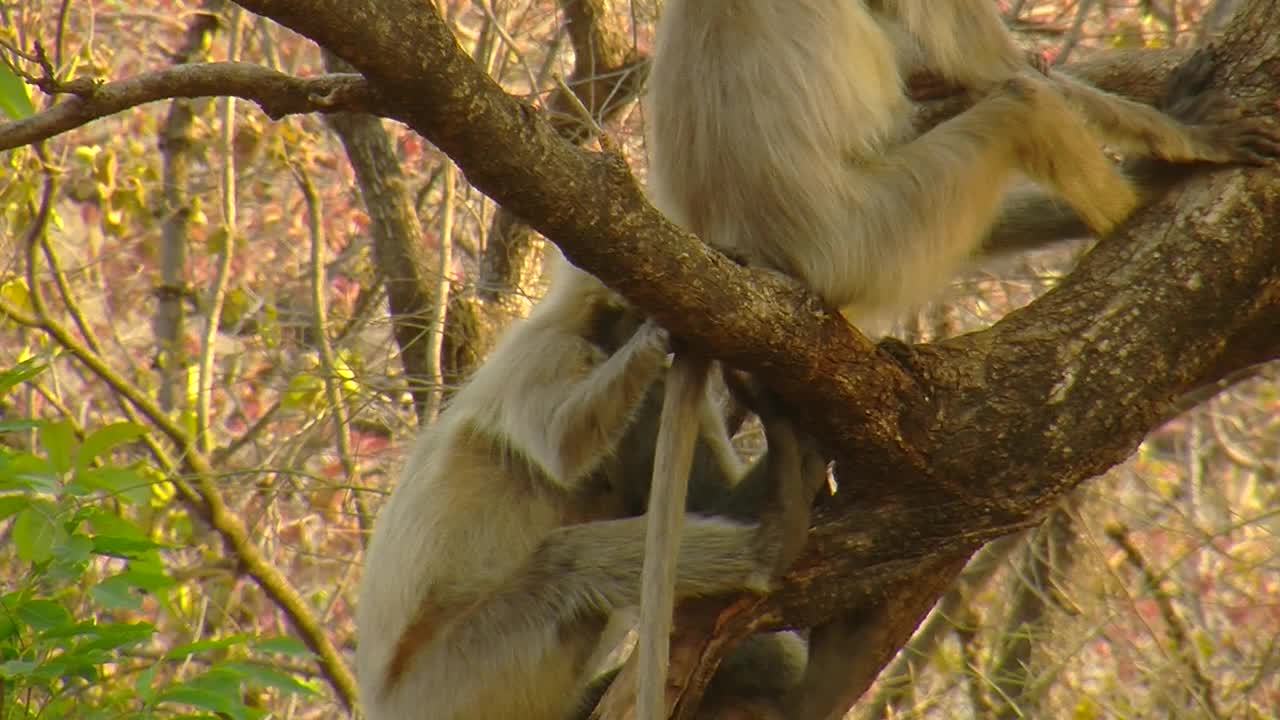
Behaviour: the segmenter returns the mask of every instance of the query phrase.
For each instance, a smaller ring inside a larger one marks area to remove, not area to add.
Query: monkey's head
[[[553,314],[558,322],[567,322],[571,326],[579,328],[584,338],[601,348],[607,354],[612,354],[631,337],[644,320],[644,316],[618,294],[608,288],[595,277],[571,264],[558,249],[549,249],[546,261],[551,280],[546,296],[535,311]]]

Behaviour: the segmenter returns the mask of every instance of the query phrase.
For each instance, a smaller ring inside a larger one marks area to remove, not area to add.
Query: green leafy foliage
[[[113,464],[115,457],[146,435],[145,427],[122,421],[82,432],[69,421],[27,421],[0,426],[0,523],[6,523],[9,542],[0,552],[0,569],[5,579],[0,597],[0,720],[27,718],[136,718],[217,717],[252,720],[268,714],[250,701],[250,692],[315,696],[313,684],[273,665],[269,656],[305,656],[308,651],[293,639],[237,635],[176,644],[173,631],[139,618],[154,617],[169,627],[179,605],[174,596],[181,585],[164,559],[169,545],[156,539],[137,519],[153,512],[151,486],[160,473],[144,463]],[[0,372],[0,392],[38,377],[42,365],[29,362]],[[25,450],[15,437],[33,432],[38,441],[34,451]]]
[[[15,74],[11,68],[4,64],[0,64],[0,109],[10,118],[15,120],[24,118],[34,113],[34,107],[29,96],[25,82]]]

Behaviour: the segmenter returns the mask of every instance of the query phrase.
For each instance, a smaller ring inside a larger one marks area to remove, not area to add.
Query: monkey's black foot
[[[877,344],[877,348],[888,356],[905,369],[912,370],[915,366],[916,353],[912,345],[896,338],[890,337],[884,337]]]

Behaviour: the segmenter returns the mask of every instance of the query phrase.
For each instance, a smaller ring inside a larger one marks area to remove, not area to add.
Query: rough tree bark
[[[514,318],[527,312],[526,290],[536,281],[540,264],[536,255],[538,234],[513,212],[503,206],[493,219],[473,292],[456,294],[450,301],[445,330],[443,358],[446,385],[462,382],[486,356],[500,331]],[[574,66],[566,84],[598,125],[614,120],[637,96],[645,78],[646,60],[635,51],[613,8],[613,0],[557,0],[574,50]],[[592,138],[591,129],[577,111],[576,103],[561,90],[553,93],[548,109],[553,125],[561,136],[580,146]]]
[[[808,552],[776,594],[741,601],[719,618],[718,635],[699,662],[712,662],[727,640],[775,625],[816,626],[837,618],[855,618],[865,657],[846,679],[850,702],[864,690],[977,547],[997,536],[1035,524],[1067,490],[1124,459],[1188,391],[1280,354],[1280,199],[1274,188],[1275,170],[1229,170],[1193,180],[1136,218],[1091,253],[1057,289],[984,331],[917,349],[906,367],[875,348],[811,296],[775,275],[738,267],[671,225],[649,206],[623,163],[611,156],[574,148],[528,105],[506,95],[465,56],[432,5],[411,0],[241,0],[241,4],[309,36],[359,69],[388,104],[386,109],[453,157],[471,182],[562,247],[574,262],[593,273],[702,350],[766,377],[838,456],[842,491],[818,511]],[[1225,34],[1218,87],[1271,107],[1280,95],[1280,0],[1248,0]]]

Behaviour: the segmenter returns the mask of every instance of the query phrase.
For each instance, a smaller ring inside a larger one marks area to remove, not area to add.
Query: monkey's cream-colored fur
[[[1100,142],[1049,81],[1032,77],[1023,54],[1008,41],[990,2],[882,3],[880,13],[855,0],[670,0],[662,18],[649,82],[650,182],[655,204],[672,218],[727,254],[790,273],[834,305],[853,308],[854,317],[883,308],[902,308],[931,295],[949,279],[977,247],[998,214],[1006,185],[1019,170],[1060,192],[1094,230],[1105,233],[1128,214],[1138,198],[1101,151]],[[979,83],[994,91],[969,111],[916,139],[903,80],[907,59],[963,82]],[[987,35],[978,31],[976,19],[991,15],[996,29]],[[996,88],[995,78],[1017,81]],[[975,71],[978,60],[994,65]]]
[[[592,277],[556,260],[558,267],[549,294],[528,317],[509,328],[489,358],[432,427],[424,429],[407,459],[402,477],[378,519],[367,557],[357,613],[357,667],[363,706],[369,720],[507,720],[562,720],[573,710],[589,678],[587,663],[613,610],[639,603],[644,518],[622,518],[626,510],[600,467],[615,448],[666,362],[666,336],[652,324],[641,325],[611,354],[590,340],[622,302]],[[677,590],[683,596],[766,587],[780,546],[769,527],[725,517],[689,516],[678,563]],[[782,457],[769,448],[778,463],[799,462],[793,453]]]
[[[1101,141],[1168,160],[1224,162],[1259,159],[1257,148],[1222,123],[1187,126],[1160,112],[1065,77],[1042,78],[1011,39],[990,0],[668,0],[658,31],[647,100],[650,158],[649,183],[656,206],[711,245],[735,257],[792,274],[833,305],[848,308],[855,319],[883,309],[901,310],[934,294],[972,257],[998,218],[1008,183],[1023,173],[1062,197],[1095,233],[1106,234],[1137,205],[1137,193],[1101,151]],[[924,67],[985,96],[970,110],[916,138],[904,76]]]
[[[881,320],[932,296],[980,249],[1003,210],[1008,184],[1024,175],[1063,199],[1094,234],[1105,235],[1128,216],[1140,199],[1134,187],[1101,151],[1102,141],[1172,161],[1253,161],[1276,152],[1275,137],[1245,123],[1228,121],[1189,126],[1159,112],[1066,78],[1044,76],[1030,65],[1003,26],[992,0],[668,0],[657,32],[647,102],[649,181],[654,204],[672,219],[733,258],[787,272],[858,323]],[[660,717],[666,637],[662,630],[671,611],[666,587],[647,579],[666,577],[678,538],[666,532],[656,509],[681,510],[662,496],[681,497],[679,472],[654,479],[650,530],[640,638],[640,720]],[[923,68],[981,96],[971,109],[919,136],[913,128],[904,77]],[[683,444],[664,423],[658,466],[665,467]],[[690,387],[691,365],[678,356],[673,371]]]

